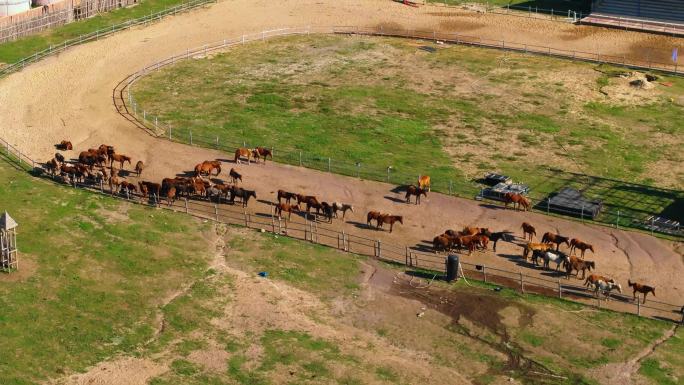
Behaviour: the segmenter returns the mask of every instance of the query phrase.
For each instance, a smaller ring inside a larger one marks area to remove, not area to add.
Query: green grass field
[[[460,46],[433,46],[434,54],[421,49],[431,43],[395,39],[325,36],[284,38],[233,49],[210,59],[196,58],[153,73],[136,84],[132,90],[139,105],[171,127],[173,139],[188,143],[191,131],[194,144],[216,147],[218,137],[219,147],[230,151],[239,144],[275,146],[277,161],[326,170],[335,172],[385,181],[389,165],[391,183],[412,183],[418,174],[431,174],[435,190],[452,192],[471,197],[479,190],[474,181],[488,172],[502,172],[531,186],[533,198],[541,199],[564,186],[578,187],[590,198],[602,199],[606,208],[600,220],[615,224],[617,210],[621,210],[621,225],[628,225],[631,219],[658,214],[683,221],[680,206],[684,196],[684,170],[681,165],[682,128],[676,123],[684,117],[682,94],[684,83],[680,78],[660,77],[664,85],[649,93],[634,93],[619,76],[622,70],[556,59]]]
[[[58,186],[9,167],[4,158],[0,160],[0,210],[7,210],[18,223],[19,272],[0,275],[0,349],[3,353],[0,362],[3,384],[32,384],[86,367],[119,353],[131,354],[153,335],[155,313],[163,298],[178,287],[202,275],[208,259],[208,251],[200,232],[208,229],[187,216],[133,205],[83,191]]]

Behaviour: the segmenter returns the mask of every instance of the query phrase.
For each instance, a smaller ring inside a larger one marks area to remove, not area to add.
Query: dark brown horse
[[[527,240],[529,234],[529,240],[532,241],[534,235],[535,237],[536,235],[536,231],[535,227],[530,224],[526,222],[523,222],[521,226],[522,231],[523,229],[524,240]]]
[[[280,204],[282,198],[283,199],[284,199],[286,203],[290,203],[292,199],[296,199],[297,198],[297,194],[285,191],[286,190],[278,190],[277,193],[277,199]]]
[[[252,197],[256,200],[256,192],[253,190],[249,190],[233,186],[231,192],[230,203],[233,205],[236,197],[241,199],[243,208],[247,206],[249,201]]]
[[[162,188],[161,184],[156,183],[147,181],[142,181],[138,183],[143,200],[149,197],[147,196],[152,196],[155,202],[158,202],[160,194]]]
[[[641,293],[644,295],[643,300],[644,305],[645,303],[647,294],[650,292],[651,293],[655,296],[655,287],[650,286],[628,280],[628,285],[633,288],[633,300],[637,301],[637,293]]]
[[[512,193],[508,192],[504,196],[505,207],[507,208],[510,203],[513,203],[514,210],[518,210],[521,206],[525,212],[531,208],[531,202],[529,199],[518,193]]]
[[[55,175],[59,166],[59,163],[54,158],[49,161],[45,163],[45,169],[50,172],[53,176]]]
[[[570,253],[573,253],[574,250],[579,249],[581,252],[581,256],[583,260],[585,253],[587,249],[592,251],[592,253],[595,253],[593,246],[593,245],[580,241],[579,239],[573,238],[570,242]]]
[[[63,140],[58,144],[57,143],[56,148],[63,151],[72,150],[73,150],[73,147],[71,142],[67,140]]]
[[[410,200],[411,196],[416,196],[416,204],[420,204],[420,196],[422,195],[426,197],[427,197],[427,190],[421,188],[414,185],[409,185],[406,189],[406,193],[405,197],[406,199],[406,203],[410,203]]]
[[[140,177],[143,170],[145,166],[143,162],[142,161],[138,161],[135,166],[135,171],[138,177]]]
[[[212,161],[205,161],[201,163],[196,165],[194,169],[196,178],[204,175],[210,176],[213,171],[216,170],[216,176],[220,175],[221,169],[221,162],[216,160]]]
[[[394,223],[397,222],[403,224],[403,216],[392,215],[386,214],[381,214],[377,219],[378,224],[377,227],[378,229],[382,227],[383,224],[389,224],[390,226],[390,231],[388,232],[392,233]]]
[[[342,211],[343,215],[343,219],[345,218],[346,214],[347,211],[351,211],[352,213],[354,212],[353,207],[351,204],[346,204],[337,202],[333,202],[332,205],[333,210],[333,214],[336,218],[337,217],[337,213],[338,211]]]
[[[271,161],[273,159],[272,152],[271,150],[264,147],[256,147],[253,151],[252,149],[252,154],[255,160],[257,163],[259,159],[263,159],[265,164],[266,162],[267,157],[271,157]]]
[[[296,194],[297,202],[300,205],[309,205],[307,204],[315,205],[319,204],[319,202],[315,196],[309,196],[300,194]]]
[[[166,191],[166,196],[167,202],[169,207],[172,206],[176,198],[177,194],[176,188],[172,186]]]
[[[237,184],[238,179],[241,183],[242,181],[242,175],[237,172],[234,168],[231,168],[229,172],[229,174],[232,183]]]
[[[275,206],[275,212],[278,217],[278,218],[282,218],[282,212],[287,212],[288,214],[288,221],[291,217],[291,215],[293,211],[300,211],[299,205],[297,204],[291,205],[288,203],[277,203]]]
[[[237,163],[241,163],[241,158],[244,158],[243,157],[247,159],[247,163],[249,166],[250,162],[250,158],[251,158],[253,154],[251,149],[246,148],[237,148],[235,152],[234,162],[237,164]]]
[[[570,245],[569,238],[561,235],[559,234],[555,234],[550,232],[547,232],[543,235],[542,239],[542,243],[547,243],[556,244],[556,251],[560,250],[559,249],[560,244],[564,243],[566,246],[570,247]]]

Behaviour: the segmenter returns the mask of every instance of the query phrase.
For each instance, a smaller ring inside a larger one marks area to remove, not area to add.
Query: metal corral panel
[[[9,16],[24,12],[25,12],[31,9],[31,4],[30,0],[0,0],[0,16]]]
[[[602,203],[600,200],[594,201],[589,200],[583,197],[581,192],[573,188],[565,187],[554,195],[546,199],[546,201],[541,203],[542,207],[537,207],[540,209],[544,209],[566,215],[595,219],[599,214],[602,207]]]

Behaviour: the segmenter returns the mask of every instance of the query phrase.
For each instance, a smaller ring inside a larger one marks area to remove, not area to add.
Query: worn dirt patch
[[[72,376],[64,380],[54,382],[55,384],[64,385],[146,385],[150,379],[162,374],[168,370],[168,367],[148,359],[125,357],[112,361],[103,362],[92,368],[86,373]]]
[[[22,253],[18,253],[18,269],[9,273],[0,273],[0,282],[22,282],[34,275],[39,267],[38,261],[36,257],[30,254]]]

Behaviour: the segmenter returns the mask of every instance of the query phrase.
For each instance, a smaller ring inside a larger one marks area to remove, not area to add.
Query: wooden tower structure
[[[18,226],[17,222],[5,211],[0,217],[0,271],[7,272],[18,269],[18,256],[16,236],[16,230]]]

